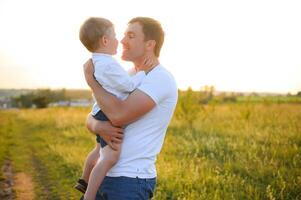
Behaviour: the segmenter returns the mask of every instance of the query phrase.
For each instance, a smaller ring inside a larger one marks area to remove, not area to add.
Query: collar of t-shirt
[[[147,75],[153,71],[154,69],[159,67],[160,66],[160,62],[159,64],[150,69],[147,73],[146,71],[146,75]]]

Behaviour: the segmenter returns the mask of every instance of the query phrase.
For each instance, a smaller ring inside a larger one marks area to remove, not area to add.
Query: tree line
[[[22,94],[16,97],[11,97],[13,107],[26,108],[36,107],[37,108],[45,108],[47,107],[49,103],[60,101],[67,101],[71,99],[66,95],[66,89],[57,90],[43,89],[38,89],[38,90],[24,94]]]

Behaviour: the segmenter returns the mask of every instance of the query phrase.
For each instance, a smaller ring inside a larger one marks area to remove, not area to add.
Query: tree
[[[198,99],[196,95],[189,86],[188,90],[183,92],[179,91],[179,96],[177,105],[175,113],[175,117],[180,120],[191,129],[193,128],[193,123],[198,116],[201,107],[198,102]]]
[[[45,108],[47,107],[49,103],[49,99],[46,98],[48,97],[42,96],[37,96],[39,97],[35,97],[33,100],[33,104],[35,104],[37,108]]]
[[[33,104],[35,104],[37,108],[46,108],[50,102],[54,100],[54,92],[53,92],[49,89],[40,89],[35,92],[33,100]]]
[[[18,107],[25,108],[31,108],[33,104],[33,102],[32,101],[34,97],[32,93],[27,93],[29,94],[24,94],[19,96],[19,97],[14,98],[14,100],[13,100]]]
[[[200,92],[199,93],[199,102],[203,104],[208,104],[213,98],[215,90],[215,87],[214,86],[210,86],[206,85],[202,87]]]

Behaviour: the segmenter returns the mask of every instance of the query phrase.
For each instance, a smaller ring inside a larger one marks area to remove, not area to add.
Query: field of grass
[[[255,104],[232,104],[208,105],[203,107],[193,125],[193,129],[186,128],[185,124],[173,119],[168,130],[165,142],[157,161],[158,181],[154,199],[159,200],[171,199],[188,200],[215,199],[248,199],[252,200],[261,199],[301,199],[301,104],[270,104],[259,103]],[[84,125],[85,118],[90,108],[50,108],[41,110],[33,109],[0,111],[0,165],[7,159],[11,160],[15,172],[24,172],[32,177],[35,188],[36,199],[79,199],[80,193],[72,188],[76,180],[80,176],[83,163],[87,153],[94,147],[94,136],[88,133]]]

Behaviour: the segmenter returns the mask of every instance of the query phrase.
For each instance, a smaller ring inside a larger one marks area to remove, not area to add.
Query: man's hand
[[[91,86],[91,83],[95,81],[94,74],[94,66],[92,60],[93,59],[89,59],[83,66],[84,73],[86,81],[89,86]]]
[[[100,121],[95,119],[89,114],[87,119],[87,123],[86,123],[88,130],[89,130],[94,133],[100,135],[105,141],[112,149],[117,150],[114,144],[115,143],[122,143],[123,137],[123,129],[118,127],[114,127],[109,121]]]

